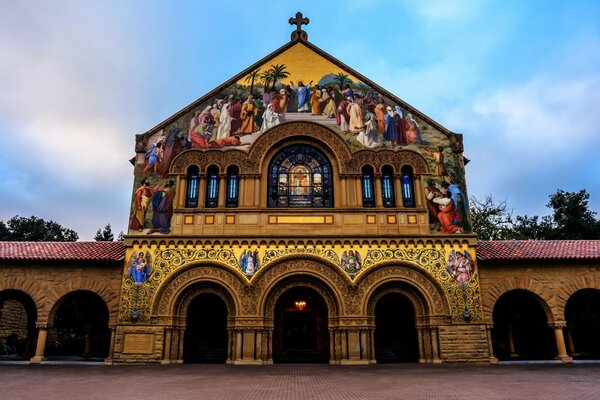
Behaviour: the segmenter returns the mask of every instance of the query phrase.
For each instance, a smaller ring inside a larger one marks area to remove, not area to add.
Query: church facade
[[[454,133],[309,42],[300,25],[308,21],[297,15],[291,41],[147,132],[136,136],[131,213],[128,234],[122,244],[90,244],[88,251],[100,253],[96,258],[79,258],[75,247],[63,260],[36,256],[36,247],[0,250],[1,291],[5,304],[19,302],[26,315],[21,335],[32,362],[44,362],[51,341],[58,355],[70,338],[80,337],[79,353],[105,358],[107,364],[144,363],[224,362],[234,364],[266,364],[282,362],[321,362],[340,365],[391,362],[496,362],[498,358],[555,358],[571,363],[579,341],[588,355],[599,351],[590,336],[600,330],[597,308],[585,315],[586,306],[600,303],[599,243],[580,241],[561,253],[551,253],[559,244],[545,243],[538,253],[526,254],[535,244],[491,242],[479,243],[470,226],[462,135]],[[66,246],[55,244],[51,251],[64,254]],[[77,324],[77,310],[86,322]],[[37,275],[34,285],[25,278]],[[576,305],[566,310],[574,295]]]

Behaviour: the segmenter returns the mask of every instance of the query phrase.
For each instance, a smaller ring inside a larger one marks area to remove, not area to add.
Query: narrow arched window
[[[238,206],[239,180],[239,170],[237,166],[230,166],[227,170],[227,188],[226,203],[226,207],[233,208]]]
[[[406,165],[401,168],[401,183],[402,191],[403,207],[415,207],[414,181],[412,168]]]
[[[213,165],[207,169],[206,190],[206,195],[205,208],[214,208],[218,206],[219,180],[218,171],[218,167]]]
[[[393,169],[390,165],[385,165],[382,169],[382,178],[381,182],[382,188],[382,194],[383,206],[387,208],[391,208],[395,207],[394,179]]]
[[[196,166],[190,166],[187,171],[187,182],[186,197],[185,208],[194,208],[198,206],[199,179],[199,168]]]
[[[364,166],[362,169],[362,187],[363,207],[374,207],[375,205],[374,191],[373,182],[374,182],[373,175],[373,168],[370,166]]]

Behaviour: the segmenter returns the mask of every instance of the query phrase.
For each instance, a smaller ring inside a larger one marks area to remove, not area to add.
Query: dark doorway
[[[418,342],[418,337],[415,324],[415,313],[413,305],[407,297],[398,293],[391,293],[383,296],[377,303],[375,309],[375,357],[378,363],[418,362],[419,355]]]
[[[37,315],[35,303],[27,294],[18,290],[5,290],[0,293],[0,359],[5,360],[11,358],[22,358],[26,359],[32,357],[35,349],[34,346],[37,335],[37,330],[35,326]]]
[[[53,327],[49,332],[46,353],[47,357],[80,357],[86,359],[103,359],[107,357],[109,352],[110,332],[108,326],[109,316],[108,309],[103,299],[95,293],[86,291],[78,291],[69,294],[61,300],[53,321]]]
[[[600,291],[593,289],[585,289],[577,292],[571,296],[567,303],[565,311],[565,316],[567,323],[566,338],[569,355],[579,359],[600,359],[600,342],[598,339],[600,336]]]
[[[285,292],[278,300],[275,307],[274,319],[273,348],[273,360],[277,363],[329,363],[329,343],[327,307],[322,297],[312,289],[304,287],[296,287]]]
[[[225,303],[218,295],[206,293],[198,296],[192,300],[189,306],[187,314],[187,326],[184,339],[184,361],[187,363],[225,363],[227,358],[227,346],[228,342],[227,323],[227,308]]]
[[[524,290],[513,290],[501,296],[494,307],[493,315],[494,327],[492,331],[492,339],[494,347],[494,354],[501,360],[538,360],[553,359],[556,355],[556,344],[553,331],[548,325],[546,314],[542,306],[532,293]]]

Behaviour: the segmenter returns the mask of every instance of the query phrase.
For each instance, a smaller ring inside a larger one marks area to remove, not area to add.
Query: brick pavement
[[[547,399],[600,399],[600,365],[507,365],[493,366],[471,365],[398,365],[356,366],[299,365],[243,366],[210,365],[150,366],[18,366],[0,365],[0,399],[12,400],[99,399],[149,400],[156,399],[312,399],[342,400],[355,399],[425,399],[429,400],[444,399],[476,400],[489,399]]]

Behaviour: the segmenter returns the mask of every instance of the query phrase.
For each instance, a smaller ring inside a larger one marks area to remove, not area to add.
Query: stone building
[[[600,333],[600,241],[557,242],[478,242],[469,222],[462,136],[448,129],[309,42],[301,26],[309,21],[299,15],[289,21],[297,26],[288,43],[147,132],[136,136],[130,229],[123,243],[0,243],[0,333],[19,348],[13,351],[38,364],[51,357],[74,356],[114,363],[226,362],[233,364],[266,364],[282,362],[321,362],[341,365],[386,362],[448,363],[453,362],[495,363],[499,359],[562,359],[600,357],[600,348],[593,339]]]

